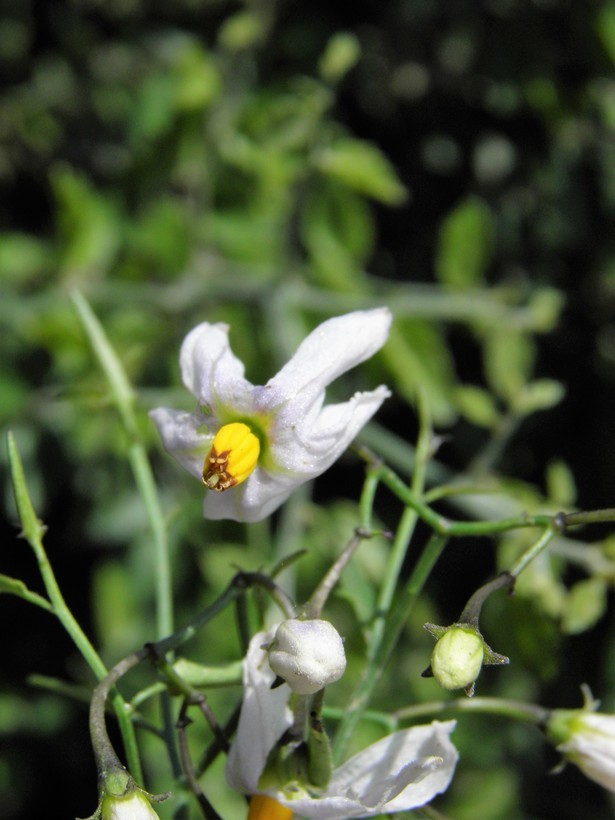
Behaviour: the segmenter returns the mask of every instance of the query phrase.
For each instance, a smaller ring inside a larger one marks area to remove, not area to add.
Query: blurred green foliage
[[[127,438],[69,298],[74,289],[87,295],[137,393],[139,433],[150,450],[169,527],[179,623],[226,585],[237,565],[249,571],[299,547],[309,550],[286,580],[305,599],[356,525],[361,466],[350,457],[317,484],[315,501],[299,493],[275,527],[202,521],[198,486],[163,455],[145,410],[161,404],[191,409],[191,399],[180,386],[177,353],[184,334],[200,320],[229,322],[232,344],[253,383],[266,382],[319,319],[359,307],[387,304],[397,319],[389,343],[374,361],[346,377],[343,391],[386,382],[396,394],[385,409],[369,440],[388,459],[400,458],[417,431],[412,409],[418,388],[425,392],[438,432],[447,437],[434,484],[462,481],[490,488],[480,512],[495,518],[513,506],[554,511],[574,505],[576,488],[584,506],[612,503],[613,413],[599,407],[613,391],[615,356],[615,258],[608,228],[615,204],[615,3],[400,0],[379,7],[361,3],[346,14],[325,4],[210,0],[5,2],[0,22],[0,188],[2,192],[0,247],[0,421],[16,434],[37,513],[49,524],[49,550],[67,597],[110,664],[151,636],[153,617],[151,542],[143,506],[127,465]],[[495,604],[485,636],[513,660],[510,670],[485,673],[482,691],[570,705],[580,682],[588,681],[612,711],[608,667],[615,645],[603,626],[614,557],[612,543],[599,541],[576,564],[569,556],[543,557],[522,576],[515,601]],[[75,718],[60,695],[22,691],[23,676],[35,671],[91,687],[92,679],[56,626],[6,594],[6,662],[0,693],[0,739],[0,779],[6,819],[35,815],[51,784],[67,793],[59,814],[84,814],[95,797],[95,772],[88,758],[84,711]],[[439,804],[452,818],[585,817],[576,799],[592,801],[593,818],[609,817],[610,807],[599,788],[572,778],[570,786],[545,787],[540,747],[527,731],[472,716],[456,736],[463,758],[455,788]],[[406,626],[406,646],[382,682],[375,707],[431,700],[435,691],[419,676],[431,649],[422,622],[444,622],[497,565],[504,568],[525,545],[526,534],[510,534],[497,548],[474,543],[435,572],[433,586]],[[360,626],[369,617],[387,558],[386,542],[363,545],[330,606],[347,637],[350,681],[365,650]],[[217,621],[192,648],[194,659],[233,660],[240,650]],[[1,571],[31,580],[34,569],[9,524]],[[145,749],[154,789],[163,791],[165,767],[154,739]],[[212,693],[212,707],[227,717],[238,694]],[[215,770],[206,782],[213,802],[228,800]],[[476,516],[475,498],[451,495],[461,513]],[[383,526],[394,527],[398,510],[382,503]],[[379,728],[362,724],[355,740],[358,747]],[[40,770],[55,748],[63,750],[44,778]],[[590,629],[587,647],[571,637]],[[15,520],[6,486],[7,520]]]

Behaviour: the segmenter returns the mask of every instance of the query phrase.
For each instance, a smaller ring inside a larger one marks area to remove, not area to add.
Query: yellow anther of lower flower
[[[280,804],[273,798],[266,795],[257,794],[252,796],[250,800],[248,815],[246,820],[291,820],[293,814],[292,810]]]
[[[210,489],[220,492],[240,484],[248,478],[256,466],[260,451],[260,445],[259,440],[245,423],[235,422],[221,426],[214,438],[211,449],[204,462],[203,471],[203,482]]]

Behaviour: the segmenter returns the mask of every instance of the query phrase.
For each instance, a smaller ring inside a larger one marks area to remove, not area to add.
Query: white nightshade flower
[[[567,760],[573,763],[588,777],[608,790],[615,792],[615,716],[591,711],[588,707],[584,709],[570,710],[553,710],[547,724],[547,735]]]
[[[328,786],[321,790],[309,790],[305,783],[294,782],[273,787],[258,788],[270,752],[293,722],[293,714],[288,705],[290,694],[288,687],[270,688],[275,676],[267,661],[266,647],[272,640],[273,630],[268,633],[259,633],[252,639],[244,664],[244,697],[236,736],[229,753],[226,770],[227,780],[231,787],[247,794],[265,793],[290,809],[299,817],[339,820],[405,811],[424,805],[448,787],[459,755],[448,737],[455,725],[455,721],[437,722],[396,732],[376,742],[334,770]]]
[[[356,393],[346,402],[324,406],[326,387],[340,375],[372,356],[386,342],[392,318],[387,308],[350,313],[324,322],[308,335],[289,362],[263,386],[254,386],[244,378],[244,366],[230,350],[227,324],[201,323],[186,336],[180,352],[180,365],[184,384],[197,399],[197,409],[192,413],[160,408],[151,411],[150,416],[158,427],[165,448],[187,470],[207,486],[203,511],[206,518],[251,521],[261,520],[278,508],[299,485],[325,471],[342,453],[390,394],[384,385],[372,391]]]
[[[330,622],[318,619],[301,620],[297,619],[289,619],[278,626],[274,639],[268,648],[269,662],[271,668],[275,673],[285,680],[294,692],[305,695],[315,693],[327,685],[336,681],[343,675],[346,667],[346,659],[342,639]]]

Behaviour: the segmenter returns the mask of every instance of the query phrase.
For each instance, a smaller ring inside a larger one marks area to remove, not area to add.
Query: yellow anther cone
[[[273,798],[266,795],[252,795],[250,802],[247,820],[291,820],[293,814],[292,810],[280,804]]]
[[[203,471],[203,482],[210,489],[220,492],[240,484],[247,479],[256,467],[260,451],[260,441],[247,424],[240,422],[234,422],[222,426],[218,431],[213,441],[211,449],[204,462]]]

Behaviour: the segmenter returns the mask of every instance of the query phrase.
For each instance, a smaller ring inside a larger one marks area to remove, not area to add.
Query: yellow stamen
[[[247,820],[291,820],[293,813],[289,808],[283,806],[274,799],[266,795],[255,794],[251,797],[250,802]]]
[[[210,489],[220,492],[235,486],[246,480],[256,467],[260,451],[260,445],[259,440],[245,423],[235,422],[221,426],[214,438],[211,449],[204,462],[203,473],[203,482]]]

